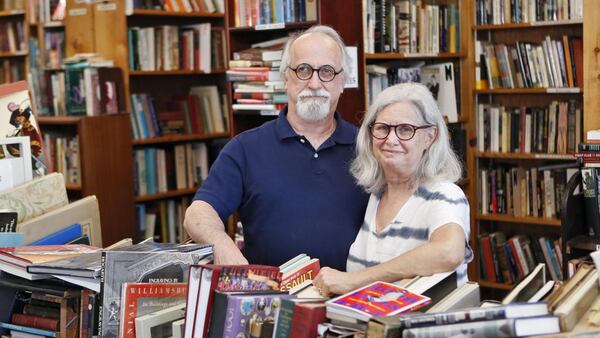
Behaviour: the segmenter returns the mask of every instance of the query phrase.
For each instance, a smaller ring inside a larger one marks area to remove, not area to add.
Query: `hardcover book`
[[[290,261],[289,265],[283,266],[285,265],[280,266],[281,276],[281,284],[280,291],[287,291],[291,294],[295,294],[303,289],[307,286],[312,284],[312,280],[318,273],[320,269],[320,263],[318,258],[311,258],[305,255],[301,257],[299,255],[297,261]]]
[[[430,303],[431,298],[411,292],[403,288],[387,282],[378,281],[340,296],[331,300],[327,301],[327,311],[366,322],[371,318],[375,316],[386,316],[413,311]]]
[[[119,337],[124,338],[133,338],[136,336],[135,323],[136,318],[179,304],[185,304],[185,298],[187,291],[187,283],[123,283],[121,294],[121,315],[119,331]]]
[[[44,163],[42,136],[38,125],[35,118],[35,113],[31,104],[28,85],[26,81],[21,81],[13,83],[0,85],[0,116],[5,123],[0,123],[0,137],[28,136],[30,140],[30,152],[32,171],[34,177],[43,176],[46,172],[46,167]],[[14,156],[19,154],[19,150],[9,145],[3,145],[0,149],[0,156],[9,154]]]
[[[196,264],[201,264],[212,260],[213,245],[180,244],[146,243],[151,247],[160,247],[164,250],[170,246],[169,251],[120,251],[102,251],[100,276],[101,284],[101,302],[99,322],[99,336],[104,337],[118,337],[120,320],[121,285],[126,282],[163,283],[180,283],[188,281],[189,266]]]
[[[30,243],[44,237],[72,224],[81,224],[82,229],[82,233],[88,236],[91,245],[97,247],[103,247],[100,217],[98,200],[95,195],[91,195],[63,206],[51,211],[47,212],[42,215],[20,223],[17,227],[17,231],[25,233],[24,243]]]
[[[281,292],[257,294],[249,294],[242,292],[225,292],[217,291],[215,295],[213,309],[213,315],[211,319],[208,337],[223,338],[249,337],[251,328],[254,322],[259,321],[263,322],[274,319],[280,309],[282,299],[294,296]]]
[[[172,327],[172,323],[184,317],[185,309],[185,304],[182,303],[177,305],[167,308],[139,317],[135,319],[136,335],[135,337],[140,338],[154,337],[167,338],[173,336]]]
[[[280,271],[278,267],[259,265],[231,265],[227,266],[207,264],[206,265],[192,266],[190,269],[190,276],[189,290],[187,298],[188,310],[186,314],[185,337],[204,337],[208,331],[208,326],[212,308],[215,291],[235,291],[258,292],[277,291],[280,287]]]
[[[0,193],[0,209],[16,210],[18,214],[18,224],[68,204],[68,200],[63,175],[59,173],[51,173]]]

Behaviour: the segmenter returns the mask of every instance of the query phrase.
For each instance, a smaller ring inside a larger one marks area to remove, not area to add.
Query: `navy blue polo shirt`
[[[329,266],[344,271],[349,250],[363,221],[369,195],[358,187],[349,171],[349,166],[355,153],[356,127],[345,121],[336,112],[335,117],[337,124],[335,132],[316,151],[305,138],[294,131],[286,118],[287,108],[281,111],[278,118],[254,129],[243,132],[228,142],[210,169],[209,175],[195,196],[195,200],[202,200],[210,204],[224,221],[236,208],[244,226],[245,247],[244,254],[251,264],[279,265],[300,253],[305,253],[321,260],[321,266]]]

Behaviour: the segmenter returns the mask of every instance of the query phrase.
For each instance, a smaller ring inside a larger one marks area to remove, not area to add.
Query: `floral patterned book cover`
[[[374,316],[388,316],[413,311],[430,303],[431,301],[429,297],[414,293],[391,283],[378,281],[330,300],[327,303],[327,311],[341,315],[365,321]]]

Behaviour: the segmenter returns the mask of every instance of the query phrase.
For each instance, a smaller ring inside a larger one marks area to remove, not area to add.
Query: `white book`
[[[182,303],[172,307],[164,309],[139,317],[135,318],[135,322],[136,338],[144,338],[156,336],[156,332],[166,332],[167,328],[170,330],[174,321],[184,318],[185,314],[186,304]]]
[[[427,86],[432,93],[438,104],[441,113],[447,118],[449,123],[458,122],[458,113],[456,95],[453,63],[449,62],[447,63],[435,64],[422,67],[421,70],[421,83]]]

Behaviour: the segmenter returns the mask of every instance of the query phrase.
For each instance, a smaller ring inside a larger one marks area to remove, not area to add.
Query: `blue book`
[[[81,224],[77,223],[64,228],[57,231],[49,235],[31,243],[28,245],[56,245],[65,244],[73,240],[82,236],[82,229]]]
[[[0,232],[0,247],[6,247],[19,246],[23,245],[24,235],[24,233],[20,232]]]
[[[19,325],[8,323],[0,322],[0,327],[10,330],[13,330],[38,335],[50,337],[57,337],[56,332],[45,330],[30,327]]]

